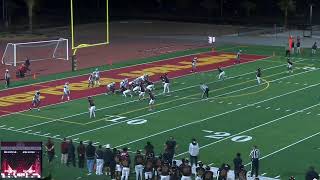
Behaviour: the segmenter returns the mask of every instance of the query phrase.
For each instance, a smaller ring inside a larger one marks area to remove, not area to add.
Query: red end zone
[[[30,107],[31,101],[36,90],[40,90],[41,94],[41,106],[46,106],[61,103],[61,97],[63,93],[63,85],[68,81],[71,92],[71,96],[72,100],[78,99],[103,93],[106,91],[105,85],[111,82],[120,82],[123,78],[133,79],[147,73],[152,81],[158,81],[161,74],[168,73],[169,78],[173,78],[189,74],[191,73],[191,62],[194,56],[198,56],[197,69],[198,72],[213,70],[220,66],[220,67],[224,67],[233,65],[235,61],[235,54],[219,52],[220,53],[206,53],[175,58],[149,63],[100,72],[102,85],[100,87],[88,88],[87,80],[89,75],[85,75],[47,82],[21,87],[0,91],[0,116],[2,116],[17,112],[25,111]],[[259,60],[266,58],[268,56],[248,55],[243,54],[241,57],[241,63]]]

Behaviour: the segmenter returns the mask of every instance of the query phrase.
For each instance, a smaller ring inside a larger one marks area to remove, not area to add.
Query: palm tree
[[[284,27],[286,30],[287,26],[288,16],[288,12],[293,11],[294,11],[296,7],[295,3],[296,5],[296,1],[294,0],[280,0],[280,3],[279,1],[278,5],[280,8],[284,13]]]

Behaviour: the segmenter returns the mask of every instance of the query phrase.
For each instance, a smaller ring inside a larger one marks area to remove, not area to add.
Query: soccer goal
[[[39,41],[35,42],[15,43],[9,43],[7,44],[4,52],[2,58],[2,64],[11,65],[15,66],[19,63],[21,63],[28,59],[31,61],[52,60],[56,60],[58,59],[65,60],[69,60],[68,41],[68,39],[61,38],[57,40]]]

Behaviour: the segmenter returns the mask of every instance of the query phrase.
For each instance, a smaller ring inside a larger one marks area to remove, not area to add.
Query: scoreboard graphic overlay
[[[1,142],[1,177],[4,178],[41,178],[42,174],[42,142]]]

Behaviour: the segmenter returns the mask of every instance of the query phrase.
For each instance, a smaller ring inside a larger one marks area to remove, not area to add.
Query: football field
[[[130,66],[102,72],[102,87],[86,88],[85,83],[88,75],[72,77],[67,77],[59,80],[49,79],[45,82],[23,86],[27,90],[21,90],[16,88],[1,91],[0,104],[1,117],[0,122],[0,141],[46,141],[49,136],[54,139],[57,157],[52,168],[45,162],[44,168],[45,174],[52,172],[56,180],[70,179],[102,179],[106,177],[86,176],[86,170],[80,170],[76,168],[63,168],[59,163],[60,158],[59,145],[63,137],[74,140],[77,145],[79,141],[89,142],[91,139],[95,145],[110,145],[117,148],[128,147],[133,152],[144,147],[147,141],[153,142],[157,155],[163,151],[165,141],[171,136],[175,137],[179,145],[175,158],[180,159],[188,157],[188,146],[192,138],[196,138],[200,145],[200,160],[214,167],[218,167],[223,163],[228,163],[233,167],[232,161],[237,151],[241,153],[247,170],[250,171],[250,162],[249,153],[253,145],[257,145],[261,151],[260,174],[265,177],[280,179],[287,179],[292,176],[302,180],[307,169],[311,164],[319,170],[320,136],[320,108],[319,99],[320,86],[319,55],[311,56],[306,49],[303,55],[294,55],[292,59],[294,66],[293,73],[288,73],[286,59],[283,55],[283,48],[258,46],[224,46],[213,53],[203,49],[195,52],[187,52],[146,63],[136,61],[137,66]],[[159,81],[159,76],[167,72],[171,81],[170,95],[164,95],[161,81],[157,82],[155,91],[156,97],[155,110],[148,111],[148,98],[139,101],[137,96],[125,98],[119,94],[111,95],[105,95],[105,84],[114,81],[119,82],[124,77],[133,78],[148,72],[153,80]],[[40,111],[25,111],[30,103],[33,92],[38,89],[43,93],[43,106]],[[71,102],[60,102],[63,84],[67,81],[71,83]],[[93,95],[97,109],[95,119],[89,119],[87,96]],[[200,83],[205,83],[210,87],[209,99],[201,99]],[[237,65],[233,64],[235,53],[240,47],[243,51],[243,63]],[[189,64],[195,55],[199,58],[198,72],[190,73],[191,64]],[[226,80],[218,80],[217,66],[222,66],[226,73]],[[255,71],[259,66],[262,70],[262,83],[258,86],[255,75]],[[23,91],[28,97],[21,95],[13,100],[7,97]]]

